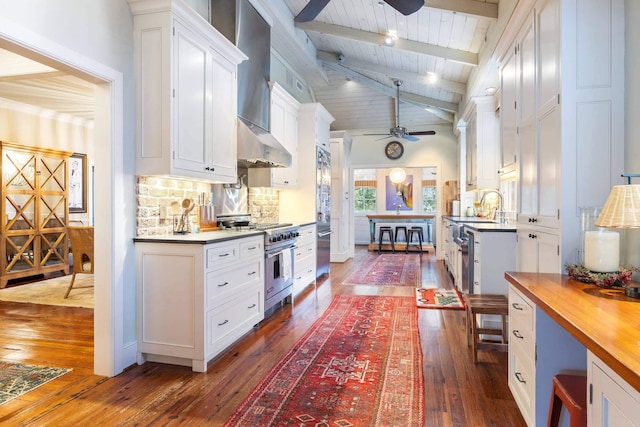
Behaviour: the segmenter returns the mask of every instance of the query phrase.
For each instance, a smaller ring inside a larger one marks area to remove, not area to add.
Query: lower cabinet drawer
[[[508,385],[521,412],[528,426],[535,427],[535,367],[532,361],[521,353],[517,351],[512,351],[512,347],[509,348],[509,372]]]
[[[207,360],[219,353],[247,332],[256,324],[264,319],[263,300],[263,289],[258,286],[254,286],[239,294],[235,297],[222,305],[206,312],[206,346]]]
[[[256,283],[263,284],[264,270],[264,257],[256,259],[250,260],[240,265],[236,264],[230,267],[220,270],[211,271],[207,273],[205,287],[206,308],[212,308],[220,305],[231,295],[236,293],[252,283]]]
[[[315,252],[315,247],[312,245],[307,245],[303,246],[299,246],[295,248],[294,253],[294,262],[297,263],[308,257],[313,257],[313,256]]]

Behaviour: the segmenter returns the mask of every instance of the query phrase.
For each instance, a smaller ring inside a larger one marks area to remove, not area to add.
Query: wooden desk
[[[399,214],[401,215],[393,214],[371,214],[366,216],[369,220],[370,232],[370,243],[375,243],[375,223],[430,223],[436,215],[430,214]],[[429,241],[424,243],[430,243]]]
[[[640,300],[632,299],[620,294],[618,299],[610,299],[598,294],[599,289],[592,285],[572,280],[567,275],[534,273],[506,272],[504,277],[549,316],[633,387],[640,392]]]

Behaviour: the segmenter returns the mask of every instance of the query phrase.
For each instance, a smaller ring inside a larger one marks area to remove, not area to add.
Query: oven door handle
[[[272,253],[266,253],[266,258],[272,258],[277,256],[283,253],[282,252],[280,249],[279,251]]]

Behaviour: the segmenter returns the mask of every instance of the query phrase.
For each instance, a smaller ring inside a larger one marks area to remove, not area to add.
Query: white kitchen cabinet
[[[518,147],[533,147],[534,111],[535,89],[534,85],[535,75],[535,47],[534,20],[532,14],[525,22],[515,42],[507,54],[500,74],[501,82],[501,139],[501,157],[499,166],[501,177],[507,177],[518,171]]]
[[[516,236],[515,232],[501,231],[479,231],[472,228],[473,224],[465,227],[466,232],[473,234],[473,264],[474,283],[473,294],[499,294],[508,295],[507,283],[504,278],[504,272],[514,270],[516,263],[516,256],[515,252],[516,240]]]
[[[280,189],[295,189],[298,185],[298,114],[299,102],[277,83],[271,83],[270,132],[292,156],[292,167],[260,168],[248,168],[248,187],[268,187]]]
[[[528,228],[519,228],[517,232],[516,253],[516,270],[524,272],[553,273],[557,273],[561,271],[560,244],[560,237],[556,234],[541,232],[540,229]]]
[[[137,270],[137,319],[139,363],[151,361],[191,366],[194,371],[206,372],[207,362],[219,354],[264,318],[264,237],[259,235],[211,244],[137,242],[135,246]]]
[[[472,101],[474,105],[470,116],[467,120],[466,133],[466,160],[467,164],[466,175],[466,187],[467,191],[479,189],[498,188],[499,184],[498,166],[499,158],[499,124],[496,112],[495,97],[474,97]]]
[[[588,0],[577,2],[566,0],[537,0],[528,14],[521,14],[522,20],[512,26],[523,30],[514,32],[513,45],[519,46],[521,68],[519,85],[518,138],[519,187],[518,192],[518,228],[535,235],[549,233],[557,236],[559,252],[530,251],[522,249],[532,243],[519,238],[518,256],[528,258],[517,262],[527,270],[561,272],[563,264],[576,262],[581,237],[579,214],[582,207],[603,205],[613,185],[622,183],[619,174],[624,168],[624,2],[619,0]],[[603,23],[594,28],[593,22]]]
[[[294,250],[294,280],[293,291],[294,295],[301,291],[316,280],[316,228],[315,224],[308,224],[300,227],[300,235],[297,240]]]
[[[352,138],[347,132],[330,132],[331,153],[331,229],[333,233],[331,237],[331,249],[330,258],[331,262],[344,262],[354,256],[353,231],[353,213],[351,191],[352,186],[351,169],[350,165]]]
[[[129,0],[134,19],[134,40],[136,83],[136,173],[140,175],[167,175],[194,178],[217,182],[235,182],[237,178],[236,134],[237,106],[237,65],[247,57],[201,17],[182,2],[147,2]]]
[[[589,351],[587,355],[588,359],[588,382],[591,396],[588,400],[587,417],[589,427],[640,427],[640,393],[625,381],[600,359]]]
[[[279,217],[281,222],[308,223],[317,221],[316,199],[317,181],[316,171],[317,167],[317,148],[320,147],[326,151],[330,151],[329,141],[330,137],[330,124],[334,119],[326,109],[319,103],[311,103],[309,104],[300,104],[298,115],[298,163],[299,167],[298,184],[297,189],[284,189],[279,192]]]
[[[512,286],[509,286],[509,335],[508,342],[509,348],[508,371],[508,385],[528,426],[534,426],[535,412],[535,353],[536,349],[535,334],[535,305]]]

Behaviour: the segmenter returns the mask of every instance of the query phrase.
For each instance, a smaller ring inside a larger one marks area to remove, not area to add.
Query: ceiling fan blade
[[[329,2],[331,0],[310,0],[307,4],[298,14],[294,19],[295,22],[306,22],[311,21],[317,17],[317,16],[324,8]]]
[[[420,9],[425,4],[424,0],[386,0],[384,1],[399,12],[406,16],[414,13]]]
[[[412,132],[408,132],[409,135],[435,135],[436,133],[435,131],[431,130],[429,131],[422,131]]]
[[[412,142],[416,142],[419,141],[419,138],[416,137],[411,135],[412,134],[406,134],[402,136],[402,138]]]

